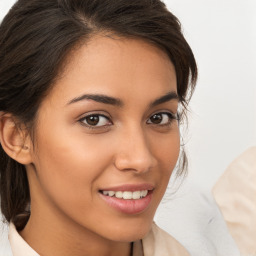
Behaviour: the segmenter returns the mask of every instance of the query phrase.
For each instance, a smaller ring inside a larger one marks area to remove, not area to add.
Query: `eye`
[[[81,123],[89,127],[93,128],[106,126],[111,125],[109,118],[103,115],[97,114],[91,114],[89,115],[88,115],[79,120]]]
[[[157,113],[153,115],[152,115],[147,122],[147,123],[151,124],[160,125],[167,125],[171,123],[173,119],[179,120],[177,119],[179,118],[175,115],[171,113]]]

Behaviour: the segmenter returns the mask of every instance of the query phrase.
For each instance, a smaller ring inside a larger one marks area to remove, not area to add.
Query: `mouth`
[[[151,202],[154,189],[153,186],[147,185],[135,186],[137,185],[128,185],[122,186],[112,188],[108,188],[100,190],[99,191],[100,196],[107,204],[109,206],[113,209],[126,214],[138,214],[144,212],[149,206]]]
[[[105,196],[114,197],[119,199],[130,200],[137,200],[143,198],[144,198],[150,193],[148,192],[152,192],[152,189],[151,191],[147,190],[129,191],[112,191],[100,190],[100,193],[104,195]]]

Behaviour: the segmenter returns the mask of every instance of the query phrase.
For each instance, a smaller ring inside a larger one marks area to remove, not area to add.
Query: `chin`
[[[131,242],[143,239],[148,233],[150,230],[150,228],[146,230],[141,231],[143,230],[136,229],[133,231],[132,232],[128,231],[128,232],[124,230],[124,231],[121,232],[121,234],[113,235],[111,236],[110,240],[114,241],[123,242]]]
[[[148,234],[151,229],[153,220],[152,222],[152,220],[149,222],[144,221],[144,223],[129,223],[129,221],[127,221],[126,225],[122,226],[116,226],[116,228],[111,231],[111,235],[109,237],[110,240],[122,242],[130,242],[142,239]]]

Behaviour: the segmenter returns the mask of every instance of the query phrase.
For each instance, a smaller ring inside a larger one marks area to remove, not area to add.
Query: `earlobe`
[[[26,165],[31,163],[31,142],[26,130],[25,129],[23,130],[19,127],[18,127],[17,123],[14,118],[11,114],[2,114],[4,115],[0,115],[0,140],[3,150],[13,159],[22,164]]]

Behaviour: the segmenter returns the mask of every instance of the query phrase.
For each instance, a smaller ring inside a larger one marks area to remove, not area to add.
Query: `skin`
[[[155,212],[163,196],[178,158],[180,145],[178,121],[162,114],[165,125],[152,123],[150,118],[156,113],[167,112],[173,115],[177,113],[178,100],[174,99],[152,106],[152,102],[171,92],[176,93],[176,78],[174,66],[163,51],[141,40],[133,39],[109,38],[101,36],[96,36],[87,43],[74,50],[62,74],[39,108],[35,131],[34,148],[31,140],[28,149],[30,160],[26,165],[31,194],[31,216],[21,235],[40,255],[74,255],[78,256],[91,255],[97,256],[101,255],[130,255],[130,242],[143,238],[150,230]],[[100,197],[99,190],[104,187],[146,183],[154,186],[151,204],[140,214],[126,214],[112,208]],[[86,99],[70,103],[84,94],[101,94],[120,99],[122,106],[102,103]],[[90,129],[83,118],[91,114],[100,114],[108,118],[100,117],[100,125]]]

